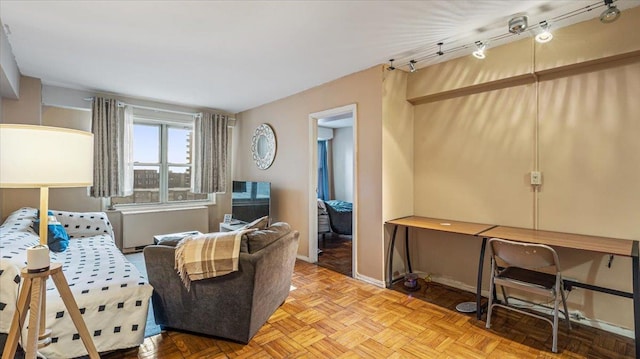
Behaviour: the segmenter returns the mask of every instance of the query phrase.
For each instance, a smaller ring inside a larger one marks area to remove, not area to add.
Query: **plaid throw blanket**
[[[254,230],[250,230],[213,233],[201,235],[189,236],[180,241],[176,247],[175,254],[175,268],[188,291],[190,289],[191,281],[221,276],[238,270],[238,263],[241,238],[244,233]]]

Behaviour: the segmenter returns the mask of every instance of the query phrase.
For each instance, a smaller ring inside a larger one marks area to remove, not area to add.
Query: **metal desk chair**
[[[557,353],[557,340],[559,303],[561,299],[569,329],[571,329],[567,308],[561,273],[557,254],[553,248],[540,244],[531,244],[511,241],[495,238],[488,241],[491,255],[491,267],[490,294],[486,324],[486,328],[490,328],[492,311],[494,307],[498,306],[547,321],[553,328],[553,339],[552,352]],[[514,288],[542,296],[551,296],[554,302],[553,315],[553,321],[545,317],[510,306],[508,302],[509,298],[506,294],[505,287]],[[495,284],[501,287],[504,299],[504,304],[494,302],[494,296]]]

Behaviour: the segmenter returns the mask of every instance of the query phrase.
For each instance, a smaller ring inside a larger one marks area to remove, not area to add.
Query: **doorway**
[[[349,276],[355,276],[357,265],[357,217],[356,160],[357,116],[356,105],[354,104],[315,113],[309,115],[309,141],[310,145],[309,178],[309,261]],[[325,181],[318,181],[324,175]],[[322,167],[322,160],[326,161]]]

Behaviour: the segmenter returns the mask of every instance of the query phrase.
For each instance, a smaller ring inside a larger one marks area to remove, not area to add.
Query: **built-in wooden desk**
[[[585,235],[556,232],[521,228],[501,226],[497,226],[482,233],[484,237],[493,237],[529,243],[537,243],[552,246],[569,248],[624,256],[631,257],[634,243],[637,247],[638,241]]]
[[[625,297],[633,299],[635,340],[635,347],[636,357],[640,359],[640,274],[639,241],[549,231],[472,223],[414,216],[410,216],[389,221],[385,224],[394,225],[389,251],[387,281],[387,287],[391,287],[394,282],[403,278],[393,279],[392,272],[393,254],[398,226],[415,228],[470,235],[482,240],[478,266],[476,301],[477,309],[476,313],[478,320],[482,317],[481,295],[483,266],[487,240],[492,237],[523,242],[544,244],[554,247],[560,247],[628,257],[632,257],[632,270],[633,292],[630,293],[614,289],[597,286],[590,284],[564,280],[565,284]],[[409,273],[412,271],[409,253],[408,229],[405,233],[406,261]]]
[[[495,225],[482,224],[440,219],[415,216],[409,216],[388,221],[387,224],[399,225],[409,227],[434,230],[455,233],[472,235],[476,235],[495,227]]]
[[[633,293],[624,292],[619,290],[572,281],[565,280],[565,285],[570,285],[633,299],[635,340],[635,347],[636,357],[640,359],[640,270],[638,241],[567,233],[501,226],[498,226],[481,233],[483,237],[499,238],[523,242],[545,244],[554,247],[561,247],[628,257],[632,257],[632,271]],[[477,296],[481,296],[481,275],[477,284]]]
[[[412,228],[423,229],[476,236],[496,226],[495,225],[474,223],[414,216],[410,216],[387,221],[386,223],[394,226],[393,232],[391,239],[388,257],[388,269],[386,283],[388,289],[395,282],[403,278],[393,279],[393,252],[395,245],[397,230],[399,226],[407,227],[405,234],[405,244],[407,267],[410,274],[412,269],[409,252],[408,237],[408,228]],[[478,275],[478,283],[481,283],[482,267],[487,238],[484,236],[481,248]],[[476,295],[476,305],[479,309],[481,305],[481,295]],[[481,310],[477,310],[479,320],[481,316]]]

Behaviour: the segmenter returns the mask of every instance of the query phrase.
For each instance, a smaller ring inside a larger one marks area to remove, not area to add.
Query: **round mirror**
[[[274,160],[276,151],[276,140],[272,127],[265,123],[258,126],[255,131],[252,141],[251,150],[253,155],[253,159],[259,169],[266,169],[270,167]]]

